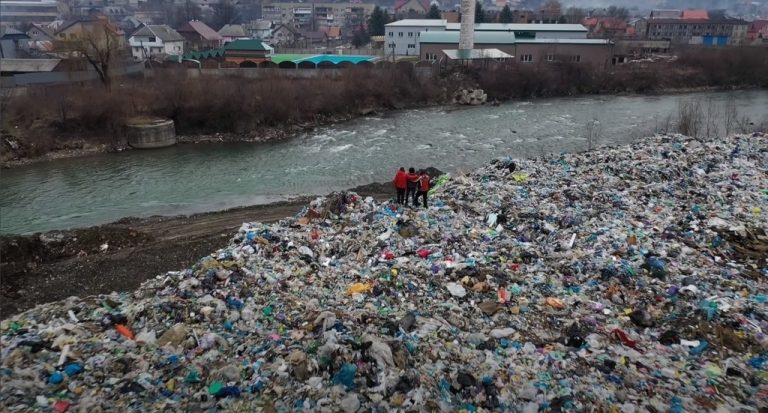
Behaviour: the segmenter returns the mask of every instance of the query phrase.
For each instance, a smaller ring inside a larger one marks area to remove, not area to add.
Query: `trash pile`
[[[679,136],[654,137],[636,145],[530,160],[499,159],[469,174],[437,179],[428,208],[405,208],[344,192],[317,199],[297,216],[274,224],[244,223],[227,247],[201,259],[193,268],[158,276],[134,292],[70,299],[40,306],[2,322],[1,402],[4,411],[321,411],[325,412],[392,411],[578,411],[587,409],[628,412],[765,411],[768,399],[768,139],[756,133],[703,142]]]

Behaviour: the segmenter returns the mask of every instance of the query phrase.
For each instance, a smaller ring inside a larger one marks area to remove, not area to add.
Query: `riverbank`
[[[354,119],[358,116],[364,116],[381,112],[371,108],[361,109],[358,115],[349,114],[318,118],[312,123],[289,124],[277,127],[261,128],[254,131],[239,133],[230,132],[201,134],[185,134],[177,136],[177,144],[191,144],[232,143],[236,142],[249,143],[257,143],[274,142],[293,137],[303,133],[307,133],[319,127],[329,126]],[[108,144],[104,143],[93,143],[83,139],[70,140],[61,148],[54,148],[38,156],[29,157],[25,155],[29,149],[29,143],[14,138],[6,134],[2,139],[1,145],[4,153],[0,160],[0,168],[7,169],[25,165],[59,159],[81,157],[101,153],[115,153],[135,150],[124,140]],[[100,142],[113,140],[108,137],[97,137],[88,140]]]
[[[205,255],[226,245],[233,232],[245,221],[273,222],[296,214],[314,198],[300,197],[293,200],[183,216],[158,216],[146,218],[127,218],[105,225],[27,235],[0,235],[0,319],[44,303],[63,299],[73,295],[107,294],[113,291],[131,291],[147,280],[159,274],[188,267]],[[388,184],[371,184],[352,189],[357,193],[380,200],[388,199],[392,194]]]
[[[713,88],[725,90],[742,87],[768,87],[768,80],[759,74],[768,72],[768,51],[757,48],[698,49],[683,53],[673,62],[649,62],[612,66],[603,70],[580,64],[524,65],[501,65],[481,68],[453,67],[427,77],[417,75],[412,67],[399,67],[389,70],[350,68],[337,77],[302,79],[289,79],[279,76],[246,80],[237,77],[189,78],[173,71],[162,71],[148,79],[127,79],[108,91],[97,86],[67,86],[33,89],[25,96],[14,96],[3,101],[3,113],[0,163],[12,166],[62,148],[75,148],[66,153],[74,155],[104,148],[117,151],[125,149],[124,126],[127,119],[139,116],[173,119],[178,135],[191,142],[208,141],[231,136],[238,141],[264,140],[276,141],[304,130],[355,118],[371,110],[388,110],[450,104],[458,89],[484,89],[491,101],[590,95],[658,94],[663,92]]]
[[[467,107],[444,102],[393,108],[375,107],[362,108],[358,112],[341,115],[320,117],[313,123],[290,124],[278,127],[260,128],[256,130],[239,133],[229,132],[201,134],[184,134],[177,136],[178,144],[254,143],[274,142],[294,137],[304,133],[309,133],[318,128],[330,126],[368,116],[386,115],[400,110],[444,107],[448,110],[459,110]],[[34,157],[25,157],[19,150],[19,143],[6,135],[3,144],[6,155],[0,158],[0,168],[6,169],[46,161],[84,156],[100,153],[114,153],[134,150],[125,141],[115,144],[93,144],[83,140],[69,141],[64,148],[52,150],[42,155]],[[621,96],[625,97],[640,96],[678,95],[684,94],[740,90],[745,91],[762,89],[758,87],[729,87],[699,86],[697,87],[671,88],[648,91],[644,93],[631,92],[603,94],[599,96]],[[495,103],[507,103],[515,99],[506,99],[501,101],[494,100]],[[100,137],[96,141],[106,141],[108,137]],[[569,97],[587,97],[596,95],[566,96]]]

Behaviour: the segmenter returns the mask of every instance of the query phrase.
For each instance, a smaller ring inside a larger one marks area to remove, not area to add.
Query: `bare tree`
[[[701,123],[703,115],[700,101],[696,100],[691,100],[689,101],[681,101],[678,106],[677,121],[677,132],[684,135],[695,138],[699,138],[700,134]]]
[[[98,20],[100,21],[93,22],[93,26],[84,26],[80,33],[70,39],[58,41],[57,49],[69,53],[74,57],[81,57],[87,60],[97,73],[101,82],[107,90],[111,88],[112,74],[114,64],[122,48],[121,37],[115,28],[107,21]]]
[[[586,123],[584,131],[584,135],[587,142],[587,151],[592,151],[599,142],[600,137],[602,132],[602,126],[600,122],[596,119],[592,119]]]
[[[724,112],[724,122],[725,134],[728,135],[735,131],[736,124],[738,119],[738,114],[734,97],[730,97],[725,105]]]

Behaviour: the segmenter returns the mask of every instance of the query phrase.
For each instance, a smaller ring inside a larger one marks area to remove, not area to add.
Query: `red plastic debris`
[[[115,327],[118,333],[131,340],[135,339],[134,338],[134,335],[132,331],[127,327],[126,326],[121,324],[117,324]]]
[[[622,344],[626,346],[634,349],[638,349],[637,346],[637,342],[629,338],[629,337],[626,333],[621,330],[617,328],[613,330],[613,335],[620,340]]]
[[[63,413],[67,411],[70,405],[70,403],[66,401],[62,400],[57,400],[59,401],[56,401],[53,407],[54,411],[58,413]]]

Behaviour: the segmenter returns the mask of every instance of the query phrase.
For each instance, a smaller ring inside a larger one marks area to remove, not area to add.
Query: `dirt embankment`
[[[300,198],[295,200],[185,216],[137,218],[125,218],[110,224],[86,228],[29,235],[0,235],[0,320],[41,303],[58,300],[74,295],[83,296],[133,290],[146,280],[168,271],[178,270],[188,267],[205,255],[225,246],[234,232],[242,223],[251,221],[272,222],[296,214],[309,202],[311,198]],[[392,195],[389,184],[370,184],[353,189],[360,195],[386,199]]]

